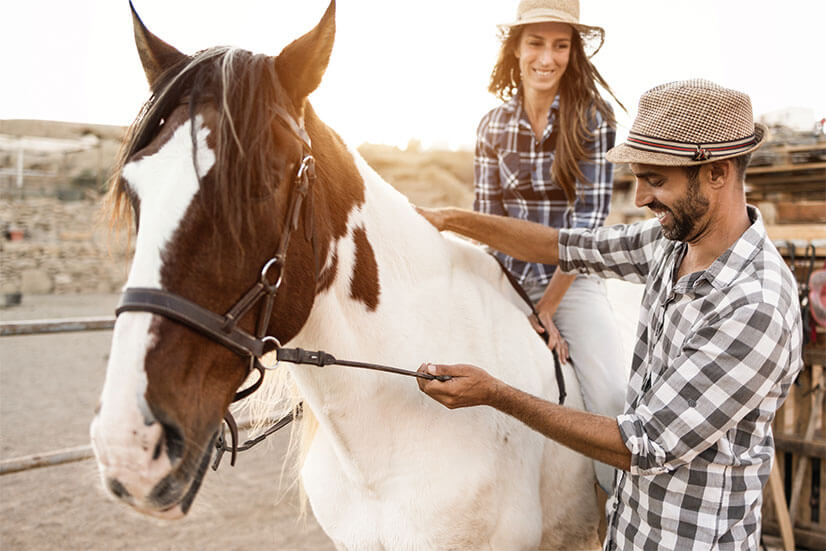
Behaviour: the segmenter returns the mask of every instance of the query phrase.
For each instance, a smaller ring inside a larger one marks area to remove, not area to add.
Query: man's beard
[[[686,196],[676,201],[673,210],[655,200],[647,206],[653,210],[661,209],[670,212],[673,223],[667,226],[662,224],[663,236],[670,240],[685,242],[692,240],[697,234],[696,228],[700,220],[707,212],[709,208],[709,200],[701,194],[699,188],[699,178],[690,178]]]

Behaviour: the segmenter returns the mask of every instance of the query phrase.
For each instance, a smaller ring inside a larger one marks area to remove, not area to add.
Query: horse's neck
[[[477,247],[441,235],[416,213],[405,197],[382,180],[355,151],[350,151],[364,184],[364,201],[348,213],[348,232],[330,245],[323,268],[337,267],[332,284],[316,296],[315,304],[306,324],[290,345],[325,350],[340,359],[377,363],[415,370],[424,361],[480,363],[497,360],[495,333],[509,340],[508,331],[530,331],[523,313],[515,306],[514,295],[495,262]],[[295,366],[291,371],[302,395],[314,413],[341,463],[354,480],[365,479],[363,465],[370,463],[374,445],[392,445],[392,425],[376,426],[376,421],[390,415],[398,421],[415,418],[424,420],[436,410],[424,406],[426,397],[418,391],[415,380],[397,375],[332,366],[322,369]],[[378,294],[372,303],[368,291],[354,291],[360,279],[377,276]],[[374,261],[376,274],[367,268]]]
[[[418,327],[412,324],[414,316],[438,312],[446,321],[452,315],[448,300],[455,305],[462,302],[462,295],[451,296],[451,276],[454,270],[465,270],[468,266],[457,266],[456,243],[446,241],[414,210],[406,198],[384,181],[355,151],[350,150],[364,185],[364,202],[349,212],[347,221],[348,233],[330,246],[324,266],[328,268],[335,259],[337,271],[335,279],[328,292],[322,292],[317,298],[306,337],[318,339],[319,343],[339,341],[338,335],[349,334],[348,343],[340,343],[341,347],[351,352],[386,354],[388,347],[398,333],[411,332]],[[312,321],[318,321],[323,311],[323,322],[314,327]],[[383,336],[383,341],[376,341],[379,334]],[[415,311],[405,310],[415,306]]]

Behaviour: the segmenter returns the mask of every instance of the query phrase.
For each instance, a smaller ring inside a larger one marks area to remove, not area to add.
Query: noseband
[[[340,360],[323,351],[309,351],[298,348],[283,348],[276,337],[266,335],[275,299],[282,282],[291,236],[300,222],[303,204],[305,208],[305,238],[313,241],[315,273],[318,277],[318,258],[314,232],[312,228],[312,195],[308,192],[317,180],[310,139],[304,128],[284,109],[276,104],[275,110],[280,122],[302,143],[302,157],[294,177],[283,229],[275,255],[266,262],[261,270],[259,280],[222,316],[172,292],[155,288],[131,287],[124,290],[116,312],[118,316],[125,312],[150,312],[178,322],[200,333],[250,361],[249,371],[257,370],[260,376],[253,384],[236,393],[233,401],[238,401],[250,395],[261,386],[266,368],[259,360],[265,354],[276,349],[278,361],[319,366],[338,365],[363,368],[429,379],[448,380],[449,376],[439,376],[370,363]],[[217,446],[219,450],[213,468],[217,468],[223,451],[231,451],[231,465],[235,464],[237,451],[247,449],[274,431],[289,423],[299,413],[297,408],[256,439],[237,446],[237,426],[229,410],[224,418],[230,430],[231,445],[227,447],[221,434]],[[257,304],[261,301],[255,336],[238,327],[238,322]]]

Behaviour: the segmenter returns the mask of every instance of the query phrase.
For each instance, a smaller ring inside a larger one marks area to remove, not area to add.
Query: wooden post
[[[779,470],[779,463],[775,455],[774,464],[772,468],[769,480],[769,486],[776,519],[779,525],[782,542],[784,551],[795,551],[794,535],[793,526],[785,500],[785,494],[781,477]]]
[[[812,392],[812,398],[811,409],[808,422],[805,430],[804,441],[810,441],[814,438],[814,433],[820,417],[819,413],[823,406],[824,390],[823,386],[822,373],[823,369],[821,365],[812,365],[812,372],[811,384]],[[809,459],[808,455],[801,455],[798,459],[793,481],[792,488],[791,497],[789,505],[789,514],[792,524],[793,524],[797,515],[801,493]]]

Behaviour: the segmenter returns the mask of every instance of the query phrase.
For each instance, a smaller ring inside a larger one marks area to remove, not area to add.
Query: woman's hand
[[[419,387],[423,392],[450,409],[481,405],[490,405],[497,391],[497,387],[500,382],[485,371],[477,367],[465,364],[443,365],[423,363],[417,371],[434,375],[447,375],[451,377],[448,381],[417,379]]]
[[[549,349],[556,350],[558,358],[562,364],[568,363],[569,355],[568,344],[561,335],[552,320],[552,313],[546,310],[542,310],[541,303],[537,305],[537,311],[539,315],[539,321],[533,313],[528,317],[532,326],[539,334],[548,333],[548,341],[547,345]]]

